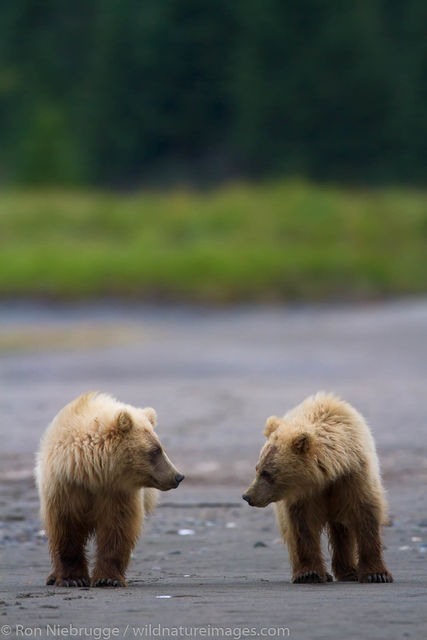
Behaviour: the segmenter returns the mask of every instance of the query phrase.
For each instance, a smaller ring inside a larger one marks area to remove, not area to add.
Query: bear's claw
[[[49,586],[51,585],[61,587],[89,587],[90,583],[88,578],[81,577],[62,579],[58,579],[54,576],[49,576],[45,584]]]
[[[103,578],[93,581],[92,586],[95,587],[126,587],[126,583],[123,579],[111,578]]]
[[[385,572],[379,573],[365,574],[359,578],[359,582],[364,583],[393,583],[393,576],[387,571],[383,571]]]
[[[298,574],[293,578],[292,582],[298,584],[321,583],[328,582],[332,581],[332,577],[330,574],[326,574],[325,578],[321,577],[317,572],[313,571],[308,571],[310,572],[305,572]]]

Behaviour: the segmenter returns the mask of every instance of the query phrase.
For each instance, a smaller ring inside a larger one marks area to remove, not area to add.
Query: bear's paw
[[[97,587],[127,587],[126,583],[123,577],[112,577],[110,578],[99,578],[92,580],[92,585],[90,586]]]
[[[392,574],[385,570],[380,573],[373,573],[361,575],[359,578],[359,582],[364,583],[390,583],[394,582]]]
[[[90,582],[88,577],[80,576],[68,576],[65,578],[58,578],[54,575],[50,575],[46,581],[46,585],[50,586],[67,587],[90,587]]]
[[[358,578],[356,570],[350,570],[348,572],[336,575],[337,580],[341,582],[357,582]]]
[[[293,584],[310,584],[317,583],[332,582],[333,580],[332,576],[328,572],[323,576],[318,574],[316,571],[310,571],[306,572],[302,572],[294,576],[292,580]]]

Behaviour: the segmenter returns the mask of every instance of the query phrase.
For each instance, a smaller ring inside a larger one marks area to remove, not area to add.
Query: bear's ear
[[[143,409],[143,411],[150,423],[153,428],[156,426],[157,420],[157,416],[156,412],[153,408],[149,407]]]
[[[292,443],[292,447],[295,452],[300,453],[306,453],[310,450],[312,443],[312,435],[306,432],[302,432],[293,439]]]
[[[264,432],[265,437],[268,439],[273,432],[279,427],[280,423],[280,418],[276,416],[271,416],[267,419],[265,427]]]
[[[130,415],[126,410],[123,410],[118,413],[116,420],[116,429],[122,432],[126,432],[132,428],[133,424],[132,419]]]

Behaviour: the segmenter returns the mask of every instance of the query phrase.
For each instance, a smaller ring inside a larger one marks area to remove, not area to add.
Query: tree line
[[[354,0],[113,0],[2,0],[0,7],[0,179],[1,183],[128,185],[175,180],[218,181],[234,176],[304,175],[315,179],[354,182],[425,182],[427,162],[427,3],[423,0]]]

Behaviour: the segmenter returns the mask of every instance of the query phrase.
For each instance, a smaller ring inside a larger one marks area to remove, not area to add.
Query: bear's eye
[[[260,475],[262,478],[269,482],[273,481],[272,480],[272,476],[271,473],[265,470],[263,470]]]
[[[150,451],[150,455],[153,459],[154,458],[158,456],[162,453],[162,451],[161,447],[158,446],[154,448]]]

